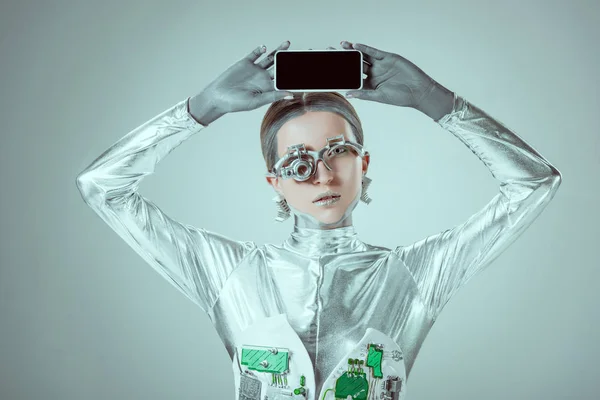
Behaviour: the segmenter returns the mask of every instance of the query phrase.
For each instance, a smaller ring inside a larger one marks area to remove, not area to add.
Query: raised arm
[[[155,171],[156,165],[176,147],[226,113],[254,109],[289,94],[284,92],[275,92],[267,70],[268,62],[253,64],[265,50],[258,48],[249,55],[236,63],[197,96],[179,103],[130,132],[107,150],[77,177],[77,185],[84,200],[106,223],[161,275],[206,312],[211,309],[228,277],[239,263],[255,246],[252,242],[238,242],[206,230],[182,224],[170,218],[155,205],[137,192],[142,179]],[[254,90],[262,85],[265,91],[257,95]]]
[[[458,138],[482,161],[499,182],[499,193],[482,209],[460,225],[407,246],[400,246],[395,250],[411,272],[429,309],[432,316],[436,318],[453,293],[475,274],[489,264],[504,250],[517,239],[542,211],[553,197],[561,182],[560,173],[538,153],[514,133],[480,109],[455,95],[452,111],[440,119],[439,124]]]
[[[368,63],[364,69],[367,75],[361,91],[353,91],[346,94],[352,97],[416,109],[430,117],[461,140],[486,166],[499,182],[499,192],[484,208],[460,225],[407,246],[399,246],[394,250],[411,272],[432,317],[436,318],[453,293],[476,273],[487,265],[521,235],[552,199],[561,182],[561,174],[538,153],[514,133],[484,112],[440,85],[410,61],[397,54],[387,52],[365,45],[342,42],[342,47],[359,49]]]
[[[228,276],[253,245],[249,242],[237,242],[208,231],[184,225],[172,219],[153,203],[138,193],[138,186],[143,178],[153,173],[158,162],[184,141],[205,128],[188,113],[186,101],[182,101],[129,133],[106,151],[77,177],[77,185],[84,200],[117,234],[160,274],[205,311],[211,308]]]

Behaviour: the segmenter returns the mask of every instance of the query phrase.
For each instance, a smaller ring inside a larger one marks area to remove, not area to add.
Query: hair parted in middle
[[[263,155],[268,170],[270,172],[278,158],[277,149],[277,133],[282,126],[288,121],[293,118],[298,117],[310,111],[323,111],[335,113],[342,117],[350,124],[353,133],[356,138],[357,143],[364,146],[364,140],[362,126],[361,122],[354,108],[348,100],[338,93],[332,92],[303,92],[299,93],[294,93],[294,99],[290,100],[279,100],[272,103],[265,114],[262,122],[260,131],[261,147]]]

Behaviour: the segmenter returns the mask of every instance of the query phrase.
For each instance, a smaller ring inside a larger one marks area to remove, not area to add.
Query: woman
[[[352,212],[359,201],[370,202],[367,192],[369,155],[362,147],[363,134],[359,119],[349,101],[334,93],[293,94],[274,90],[272,68],[274,51],[258,62],[266,48],[260,47],[228,69],[198,95],[183,101],[130,132],[91,164],[76,180],[85,202],[163,276],[208,314],[232,358],[238,399],[264,399],[405,398],[405,382],[424,339],[452,293],[487,265],[526,229],[553,197],[561,181],[559,172],[525,142],[489,115],[442,86],[405,58],[364,45],[342,42],[342,48],[361,50],[365,59],[364,90],[348,92],[346,96],[420,110],[458,138],[476,154],[500,182],[500,192],[481,210],[460,225],[407,246],[399,246],[392,250],[360,242],[352,224]],[[280,246],[236,241],[205,230],[177,223],[136,192],[140,181],[174,148],[227,113],[252,110],[272,102],[261,125],[262,150],[268,168],[267,180],[277,193],[278,221],[294,215],[294,231]],[[294,169],[293,163],[303,160],[310,169]],[[289,48],[289,42],[285,42],[276,50]]]

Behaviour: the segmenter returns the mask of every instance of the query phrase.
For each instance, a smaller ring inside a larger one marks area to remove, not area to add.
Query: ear
[[[363,158],[362,159],[362,170],[364,176],[367,172],[369,166],[370,160],[370,156],[368,152],[365,152],[365,154]]]
[[[283,193],[280,186],[280,182],[279,178],[267,176],[266,179],[267,183],[271,186],[272,186],[275,191],[281,195],[283,195]]]

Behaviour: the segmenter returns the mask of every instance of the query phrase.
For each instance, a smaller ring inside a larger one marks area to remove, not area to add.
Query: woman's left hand
[[[418,110],[422,110],[426,98],[437,88],[441,86],[413,63],[399,55],[383,51],[366,45],[341,41],[341,47],[348,50],[355,49],[361,51],[363,55],[363,71],[367,76],[363,82],[363,90],[349,91],[345,94],[348,97],[369,100],[397,106],[414,108]]]

